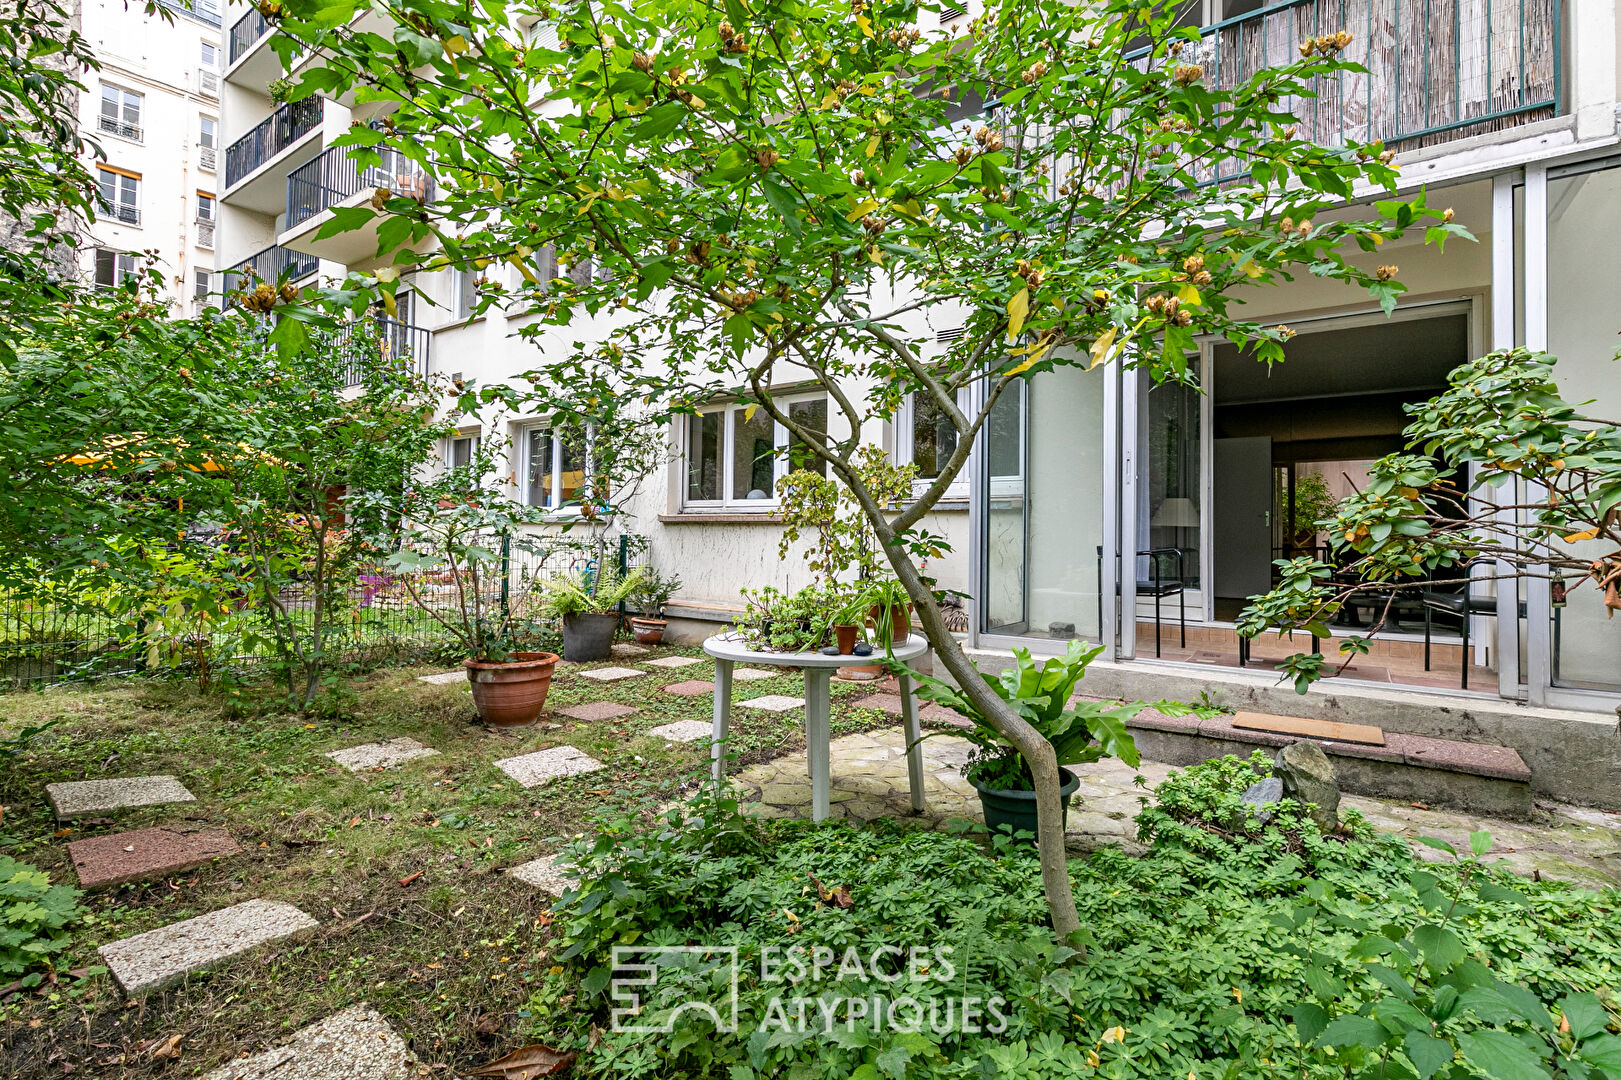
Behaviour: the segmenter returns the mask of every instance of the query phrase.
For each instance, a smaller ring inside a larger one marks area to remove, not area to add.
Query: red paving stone
[[[971,721],[952,710],[938,704],[930,704],[920,708],[919,719],[923,722],[936,722],[963,728],[972,727]],[[901,715],[901,699],[898,693],[875,693],[853,701],[853,706],[879,709],[897,716]]]
[[[67,845],[82,887],[88,889],[105,887],[188,870],[218,858],[239,854],[241,850],[226,830],[164,826],[90,837]]]
[[[609,701],[599,701],[557,709],[557,713],[582,721],[593,721],[606,720],[637,713],[637,708]]]
[[[715,689],[712,681],[698,680],[688,680],[667,685],[661,688],[666,692],[689,697],[695,697],[710,693]]]

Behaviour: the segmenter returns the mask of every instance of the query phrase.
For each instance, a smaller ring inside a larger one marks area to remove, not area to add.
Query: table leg
[[[717,659],[715,663],[713,702],[712,751],[712,776],[718,786],[724,775],[726,750],[725,741],[728,735],[731,700],[731,687],[734,662],[729,660]]]
[[[832,670],[824,668],[807,668],[804,673],[806,701],[806,730],[807,754],[812,790],[813,821],[820,822],[828,816],[830,804],[830,681]]]
[[[917,701],[910,676],[902,673],[898,677],[908,769],[911,806],[914,813],[921,813],[925,808],[925,802],[922,759],[921,754],[921,733]]]

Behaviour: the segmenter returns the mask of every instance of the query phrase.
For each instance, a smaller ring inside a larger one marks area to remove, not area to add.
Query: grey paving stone
[[[648,673],[635,669],[620,667],[606,667],[579,671],[580,676],[598,681],[608,682],[643,676]]]
[[[256,899],[101,946],[98,951],[120,988],[129,996],[148,993],[181,980],[184,976],[263,945],[316,929],[318,922],[290,904]]]
[[[627,643],[618,643],[611,646],[611,656],[622,658],[634,658],[647,655],[652,649],[639,645]]]
[[[552,856],[545,856],[535,860],[514,867],[507,871],[509,875],[524,883],[535,887],[555,898],[578,882],[564,875],[563,869],[554,860],[558,857]]]
[[[439,752],[404,736],[375,743],[364,744],[342,750],[330,752],[324,755],[353,772],[381,768],[392,768],[409,761],[428,756],[436,756]]]
[[[542,785],[552,780],[602,769],[604,765],[573,746],[560,746],[498,761],[496,765],[524,787],[530,788]]]
[[[688,719],[673,722],[653,728],[648,734],[674,742],[687,743],[710,737],[713,729],[711,724],[695,720]]]
[[[647,666],[674,669],[703,663],[704,661],[698,658],[679,656],[667,656],[643,662]]]
[[[467,675],[465,670],[456,670],[438,674],[418,677],[418,681],[438,685],[454,684],[458,683],[467,684]]]
[[[780,713],[805,707],[805,699],[783,695],[766,695],[761,697],[735,703],[735,707],[761,709],[767,711]]]
[[[420,1068],[403,1040],[372,1006],[362,1003],[345,1009],[294,1034],[284,1045],[222,1065],[204,1076],[201,1080],[403,1080],[420,1075]]]
[[[748,667],[739,667],[733,669],[732,676],[733,680],[745,682],[774,678],[785,673],[784,672]]]
[[[557,713],[574,719],[588,722],[612,719],[638,712],[637,708],[608,701],[588,703],[557,709]]]
[[[178,802],[194,802],[196,797],[172,775],[146,776],[49,784],[45,789],[59,820],[98,812]]]

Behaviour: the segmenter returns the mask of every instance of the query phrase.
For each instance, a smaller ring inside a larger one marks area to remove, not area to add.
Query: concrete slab
[[[584,670],[577,672],[581,677],[603,682],[609,682],[644,676],[648,673],[635,669],[611,666],[602,668]]]
[[[569,888],[577,884],[577,879],[566,877],[561,867],[555,862],[556,856],[546,856],[508,869],[508,875],[536,888],[555,898],[560,896]]]
[[[714,692],[714,683],[706,680],[687,680],[680,682],[666,685],[661,689],[665,692],[682,696],[695,697]]]
[[[223,857],[239,854],[241,849],[225,829],[165,826],[95,836],[69,843],[67,847],[82,888],[94,889],[181,872]]]
[[[195,801],[195,796],[172,775],[154,775],[89,781],[67,782],[46,785],[46,791],[59,820],[95,813],[146,806]]]
[[[465,669],[418,677],[418,681],[435,685],[467,684],[468,680]]]
[[[349,1007],[296,1033],[283,1045],[252,1056],[228,1062],[205,1075],[201,1080],[406,1080],[419,1075],[417,1063],[405,1043],[376,1010],[364,1003]]]
[[[553,780],[603,769],[604,765],[573,746],[560,746],[494,762],[497,766],[525,788],[541,786]]]
[[[250,901],[101,946],[98,952],[120,988],[129,996],[141,995],[168,986],[189,974],[264,945],[283,940],[317,929],[318,922],[290,904],[259,899]]]
[[[328,753],[324,755],[353,772],[365,770],[396,767],[406,762],[428,756],[437,756],[439,752],[404,736],[357,746]]]
[[[734,682],[742,682],[755,681],[779,677],[786,673],[779,670],[770,670],[748,667],[738,667],[733,669],[732,676]]]
[[[710,737],[713,730],[711,724],[689,719],[674,722],[651,729],[649,734],[673,742],[687,743]]]
[[[704,661],[697,658],[681,656],[667,656],[643,662],[645,666],[675,669],[703,663]]]
[[[633,707],[609,701],[601,701],[582,704],[558,709],[556,713],[578,720],[588,722],[606,720],[633,714],[640,711]]]
[[[646,647],[629,643],[618,643],[611,646],[611,655],[620,658],[635,658],[647,655],[653,650]]]
[[[734,707],[756,709],[780,713],[805,707],[805,699],[783,695],[766,695],[761,697],[735,702]]]

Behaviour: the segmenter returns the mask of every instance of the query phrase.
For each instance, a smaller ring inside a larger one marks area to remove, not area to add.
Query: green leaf
[[[1496,1080],[1527,1080],[1550,1076],[1540,1057],[1532,1052],[1527,1045],[1506,1032],[1491,1029],[1462,1034],[1459,1038],[1459,1044],[1465,1059]]]
[[[903,1045],[895,1045],[877,1055],[876,1064],[884,1074],[896,1080],[905,1080],[907,1065],[914,1053],[912,1049]]]
[[[1426,1080],[1454,1060],[1456,1051],[1449,1042],[1413,1029],[1407,1033],[1403,1043],[1403,1048],[1419,1074],[1421,1080]]]
[[[690,112],[689,108],[679,101],[670,101],[651,108],[630,133],[633,139],[660,139],[672,132]]]
[[[1411,937],[1424,956],[1426,963],[1433,972],[1442,973],[1449,970],[1467,955],[1466,949],[1457,935],[1445,927],[1427,923],[1414,929]]]
[[[1489,831],[1479,830],[1470,833],[1469,840],[1472,853],[1477,857],[1486,854],[1491,848],[1493,844],[1493,839]]]
[[[1589,1040],[1581,1046],[1579,1055],[1582,1060],[1602,1068],[1615,1080],[1621,1080],[1621,1038],[1606,1034]]]
[[[396,25],[392,38],[410,66],[419,67],[431,64],[442,57],[444,52],[442,45],[435,39],[423,36],[403,25]]]
[[[1588,993],[1566,995],[1558,1004],[1574,1039],[1581,1040],[1604,1030],[1608,1022],[1607,1014],[1595,995]]]
[[[803,224],[800,220],[797,213],[798,200],[796,194],[790,189],[779,184],[768,175],[763,179],[762,188],[767,201],[781,218],[791,234],[797,237],[803,234]]]
[[[1316,1041],[1317,1045],[1341,1048],[1357,1046],[1371,1049],[1383,1045],[1386,1039],[1386,1033],[1383,1027],[1371,1018],[1353,1014],[1348,1014],[1336,1018],[1330,1022]]]
[[[1299,1040],[1304,1044],[1311,1044],[1328,1026],[1329,1017],[1325,1009],[1316,1004],[1304,1004],[1296,1008],[1292,1014],[1292,1019],[1296,1027]]]
[[[611,977],[611,972],[606,966],[598,966],[591,969],[581,981],[581,988],[589,994],[594,995],[601,993],[609,984]]]

